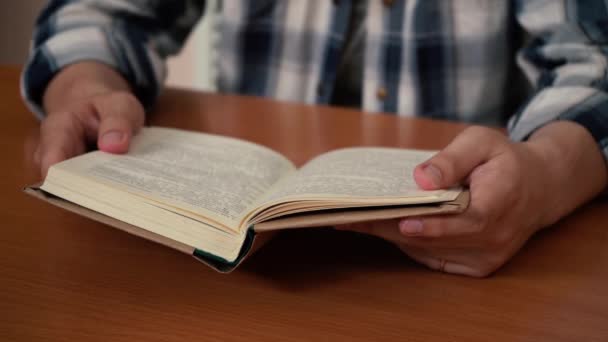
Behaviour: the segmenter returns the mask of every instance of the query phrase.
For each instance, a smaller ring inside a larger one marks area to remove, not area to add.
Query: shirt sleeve
[[[174,0],[168,1],[146,0],[51,0],[38,17],[32,41],[30,55],[21,77],[21,93],[31,110],[39,117],[43,117],[42,98],[47,85],[55,75],[64,67],[79,61],[97,61],[111,66],[125,77],[144,106],[148,107],[156,100],[166,75],[165,57],[178,52],[190,32],[203,13],[205,5],[205,0]]]
[[[530,38],[529,44],[518,52],[517,61],[536,91],[531,98],[509,122],[510,137],[515,140],[524,140],[540,127],[555,120],[570,120],[578,123],[587,129],[597,142],[604,156],[608,161],[608,49],[606,45],[608,41],[608,3],[602,0],[582,1],[563,1],[521,0],[516,2],[515,8],[518,20]]]

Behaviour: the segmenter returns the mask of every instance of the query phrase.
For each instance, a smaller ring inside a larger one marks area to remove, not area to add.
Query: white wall
[[[3,0],[0,9],[0,64],[23,64],[27,55],[31,35],[35,20],[41,8],[47,2],[44,0],[17,0],[11,1]]]
[[[216,90],[215,81],[216,72],[214,62],[216,57],[214,48],[216,36],[213,27],[215,18],[214,11],[217,1],[215,0],[207,0],[208,4],[205,17],[199,23],[190,36],[184,48],[178,56],[174,57],[169,60],[169,72],[167,81],[167,85],[172,86],[184,87],[203,90]]]

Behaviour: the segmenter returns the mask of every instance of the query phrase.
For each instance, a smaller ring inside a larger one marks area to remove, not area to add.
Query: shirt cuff
[[[583,126],[594,138],[607,163],[608,163],[608,94],[593,88],[572,86],[574,87],[563,87],[547,88],[538,93],[519,113],[512,118],[509,124],[509,133],[512,140],[519,141],[525,140],[539,128],[553,121],[560,120],[567,120],[575,122]]]

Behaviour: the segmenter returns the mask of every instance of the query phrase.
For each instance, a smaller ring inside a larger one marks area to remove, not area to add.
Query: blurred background
[[[207,0],[208,9],[205,17],[199,23],[189,38],[182,52],[169,60],[169,71],[167,85],[204,90],[215,90],[214,81],[215,77],[213,63],[215,59],[213,46],[214,42],[213,26],[215,17],[213,12],[217,0]],[[0,64],[6,64],[21,65],[25,62],[35,19],[47,0],[18,0],[4,3],[4,9],[0,11]]]

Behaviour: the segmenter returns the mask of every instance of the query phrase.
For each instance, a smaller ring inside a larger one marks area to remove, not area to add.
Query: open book
[[[62,162],[51,167],[43,184],[38,187],[31,187],[25,190],[53,203],[122,229],[192,254],[218,269],[225,271],[232,269],[249,251],[256,233],[287,228],[322,226],[426,214],[455,213],[463,211],[468,203],[468,193],[458,189],[423,191],[418,188],[412,177],[414,166],[432,156],[433,152],[385,148],[349,148],[328,152],[311,160],[298,170],[288,159],[266,147],[234,138],[165,128],[152,127],[143,129],[133,140],[128,155],[117,155],[95,151]]]

